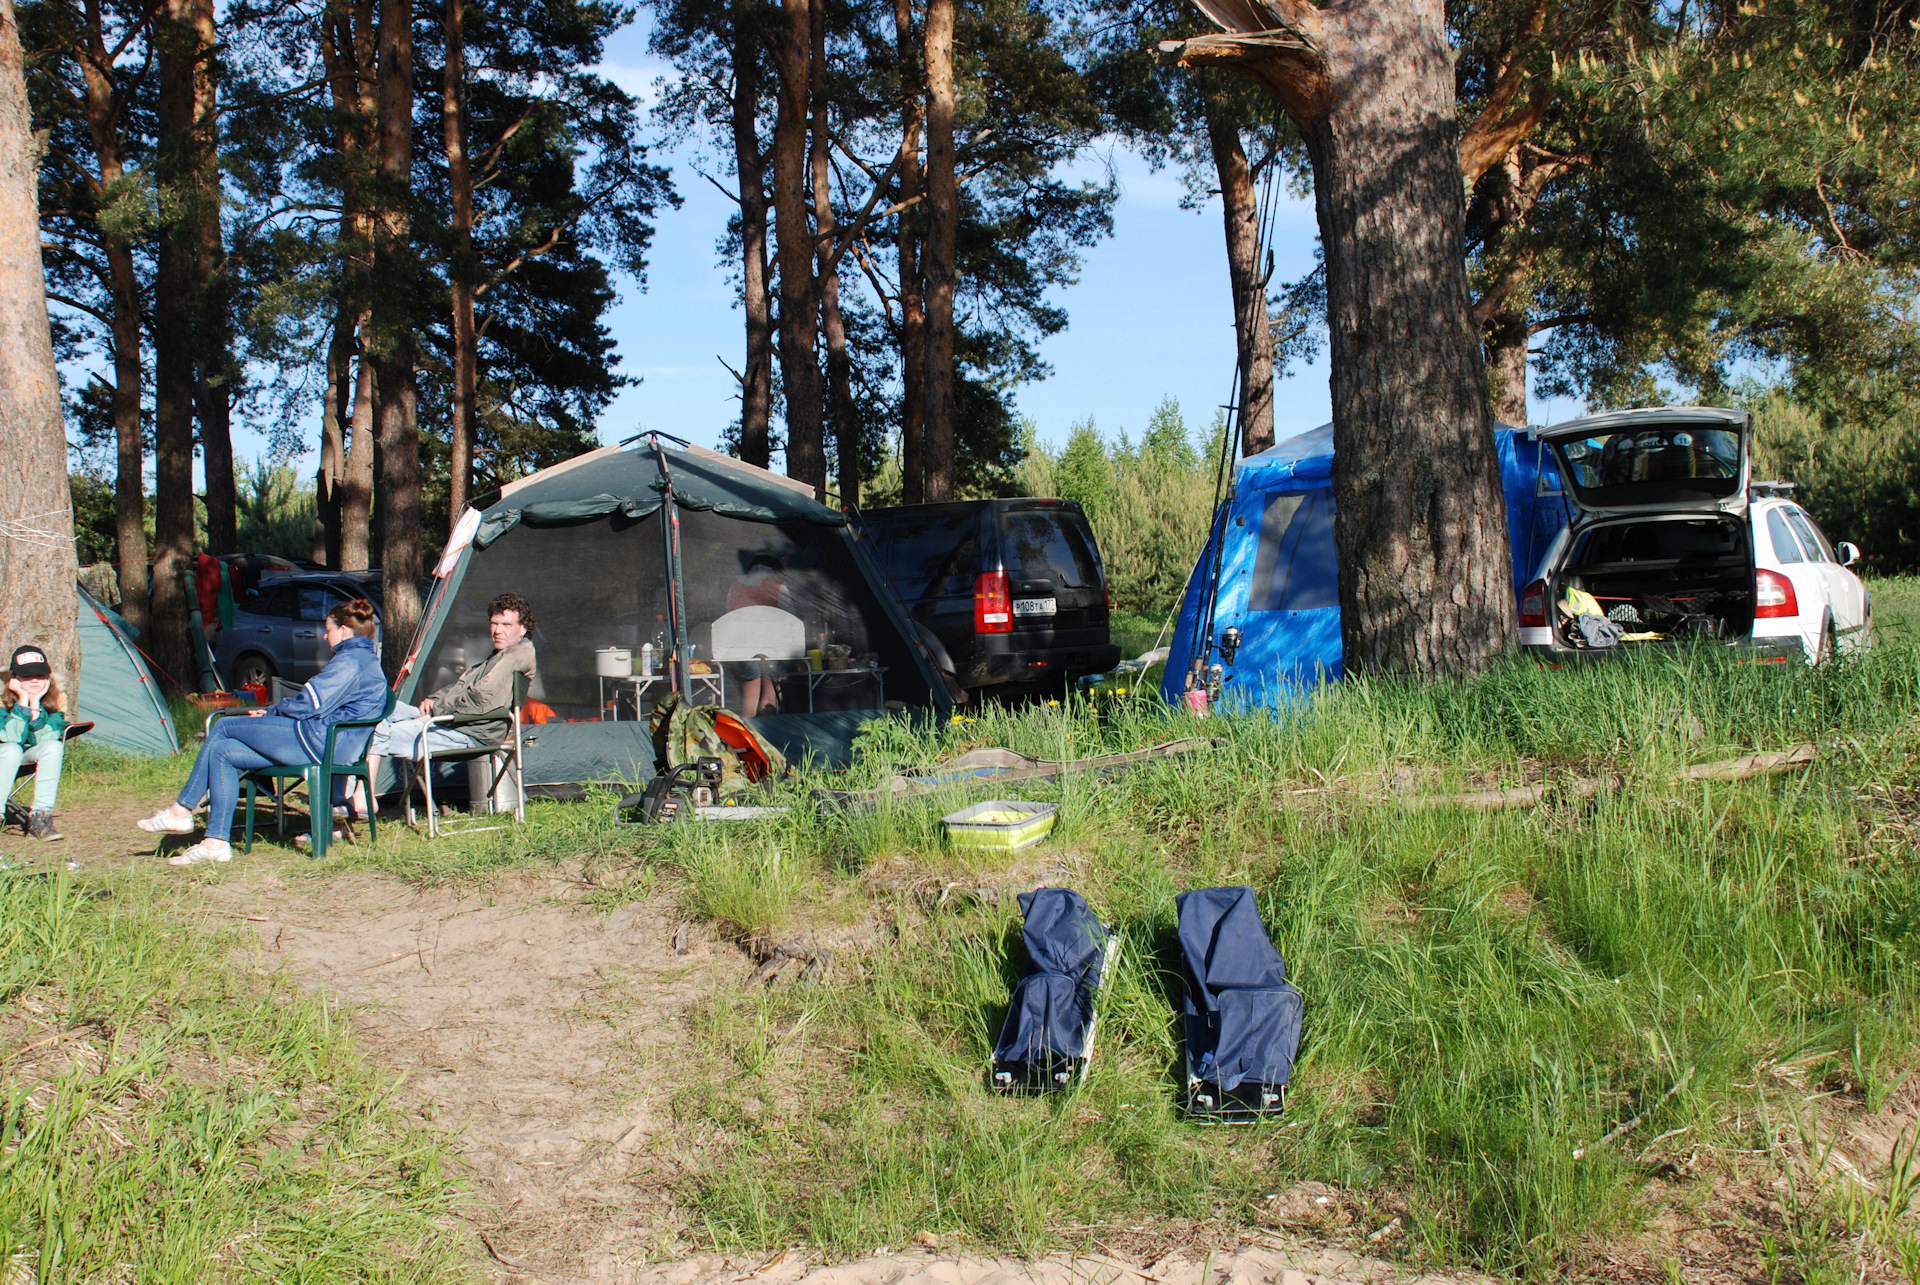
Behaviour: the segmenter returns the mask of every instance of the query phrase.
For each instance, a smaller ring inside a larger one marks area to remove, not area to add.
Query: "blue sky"
[[[1053,376],[1017,393],[1018,410],[1036,423],[1041,440],[1058,445],[1075,423],[1089,416],[1109,439],[1124,429],[1136,437],[1163,396],[1178,398],[1190,429],[1201,430],[1230,396],[1234,365],[1231,304],[1218,199],[1195,211],[1179,207],[1184,188],[1175,170],[1154,171],[1123,147],[1103,146],[1083,165],[1111,165],[1121,184],[1112,236],[1086,252],[1079,283],[1055,296],[1070,316],[1068,329],[1040,346]],[[619,281],[620,300],[607,319],[625,372],[642,378],[614,401],[599,425],[601,441],[614,442],[646,427],[714,446],[737,413],[734,379],[721,364],[741,365],[744,323],[716,248],[732,204],[695,170],[720,171],[695,148],[655,151],[655,160],[672,167],[683,206],[660,213],[645,292],[629,279]],[[1319,426],[1330,417],[1325,354],[1312,366],[1300,366],[1276,388],[1276,436]],[[1272,235],[1276,281],[1296,279],[1311,267],[1316,229],[1311,200],[1281,198]],[[647,53],[645,25],[636,23],[610,40],[602,72],[646,101],[668,66]],[[244,430],[234,444],[241,459],[264,453],[264,439]],[[1534,418],[1565,419],[1577,407],[1535,403]],[[317,419],[303,434],[310,447],[317,437]],[[311,468],[312,450],[298,467]]]

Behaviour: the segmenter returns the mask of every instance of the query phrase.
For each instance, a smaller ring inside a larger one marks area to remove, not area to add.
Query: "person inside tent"
[[[324,751],[328,728],[335,723],[377,717],[386,704],[387,686],[372,639],[378,622],[372,604],[363,598],[336,604],[326,616],[322,634],[333,652],[328,664],[298,691],[269,710],[249,711],[247,716],[216,720],[176,801],[136,825],[150,833],[181,836],[194,830],[193,810],[205,798],[209,808],[204,839],[169,858],[169,864],[179,866],[231,861],[230,834],[242,776],[253,769],[316,763]],[[335,762],[355,761],[371,731],[354,729],[336,738]]]
[[[29,644],[15,649],[4,690],[0,690],[0,800],[10,799],[21,766],[28,761],[36,765],[32,804],[23,829],[28,836],[42,840],[58,840],[64,837],[52,824],[52,810],[56,804],[63,758],[67,702],[43,649]]]
[[[752,606],[766,606],[792,611],[791,596],[784,579],[784,560],[769,552],[755,552],[748,557],[746,568],[729,589],[728,611]],[[763,660],[731,662],[741,680],[742,700],[741,712],[748,717],[780,712],[777,688],[778,662]]]
[[[517,593],[503,593],[488,602],[489,634],[494,650],[488,658],[466,669],[456,680],[422,699],[418,705],[397,704],[389,718],[376,728],[369,750],[369,778],[378,782],[383,759],[390,756],[418,760],[430,746],[434,753],[500,745],[513,730],[509,717],[454,728],[430,724],[432,716],[481,714],[506,709],[511,703],[514,674],[525,674],[530,688],[537,678],[535,650],[529,634],[536,624],[529,602]],[[348,802],[354,815],[365,815],[368,804],[361,781],[354,779]]]

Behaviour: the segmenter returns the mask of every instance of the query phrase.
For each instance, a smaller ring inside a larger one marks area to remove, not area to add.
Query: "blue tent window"
[[[1320,488],[1306,493],[1276,494],[1269,499],[1261,523],[1249,607],[1253,611],[1300,611],[1338,607],[1337,568],[1333,531],[1333,502],[1330,488]]]

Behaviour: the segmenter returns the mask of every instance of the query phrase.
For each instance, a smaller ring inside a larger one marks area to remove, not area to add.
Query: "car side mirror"
[[[1862,555],[1860,549],[1852,543],[1843,541],[1837,547],[1836,551],[1839,555],[1839,566],[1851,566],[1860,561]]]

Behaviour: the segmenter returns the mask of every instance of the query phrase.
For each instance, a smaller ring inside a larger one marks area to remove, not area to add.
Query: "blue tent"
[[[1168,702],[1180,701],[1198,637],[1201,604],[1214,574],[1216,541],[1224,538],[1213,617],[1215,642],[1226,628],[1237,625],[1243,637],[1232,664],[1224,664],[1223,705],[1269,702],[1290,689],[1343,676],[1331,475],[1333,453],[1331,423],[1299,435],[1237,463],[1223,523],[1217,525],[1186,587],[1161,688]],[[1524,431],[1498,425],[1495,435],[1506,494],[1516,596],[1566,519],[1557,476],[1541,444]]]

